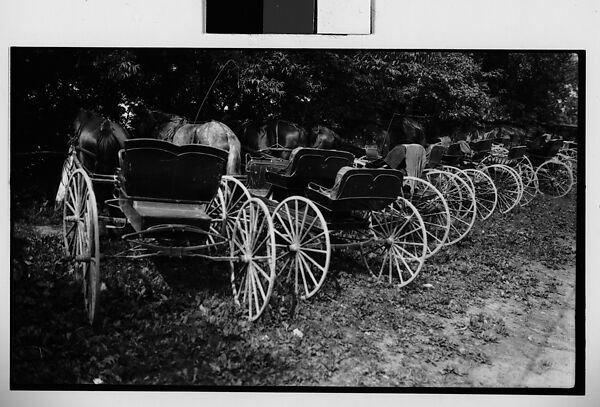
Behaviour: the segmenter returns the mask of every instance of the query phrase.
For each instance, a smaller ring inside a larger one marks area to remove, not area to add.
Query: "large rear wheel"
[[[457,175],[450,172],[437,170],[428,170],[426,173],[427,180],[437,188],[443,195],[449,207],[451,219],[450,233],[445,245],[450,245],[455,244],[462,240],[470,231],[476,219],[477,212],[475,196],[471,187],[467,182]]]
[[[500,212],[504,214],[510,211],[518,205],[523,193],[523,185],[520,177],[516,171],[505,165],[495,164],[484,167],[483,171],[492,179],[497,190],[498,196],[498,202],[497,207]]]
[[[432,184],[425,180],[418,178],[407,176],[404,179],[404,184],[401,196],[414,205],[424,222],[427,234],[427,252],[426,259],[437,253],[444,245],[447,240],[450,233],[451,219],[450,210],[446,201],[441,193]]]
[[[418,275],[424,264],[427,253],[427,233],[425,225],[417,209],[407,199],[400,197],[398,199],[382,211],[372,212],[371,217],[371,230],[374,237],[378,242],[365,247],[361,247],[361,252],[365,265],[372,275],[380,280],[385,279],[391,284],[395,282],[401,287],[407,285]]]
[[[93,325],[99,306],[99,299],[101,279],[100,262],[99,228],[96,201],[91,180],[84,170],[78,169],[72,173],[67,184],[63,210],[63,235],[66,255],[73,263],[76,277],[82,281],[83,289],[84,305],[89,322]]]
[[[236,303],[244,312],[250,321],[258,319],[264,311],[267,305],[273,289],[276,274],[275,269],[275,238],[272,220],[267,207],[263,202],[255,198],[251,198],[242,204],[237,213],[230,238],[231,257],[238,259],[230,262],[231,274],[231,281],[234,299]]]
[[[309,298],[316,294],[324,283],[330,264],[331,251],[329,231],[325,220],[321,212],[313,202],[303,197],[293,196],[282,201],[273,212],[273,222],[277,239],[277,262],[278,278],[286,285],[293,284],[295,294],[304,299]]]
[[[496,187],[490,177],[482,171],[474,169],[466,169],[462,171],[469,176],[474,187],[475,197],[478,216],[483,220],[489,218],[493,213],[496,208],[498,199]]]
[[[538,188],[539,192],[548,195],[558,198],[566,195],[571,189],[573,185],[573,177],[571,169],[569,165],[556,159],[543,162],[537,169],[535,173],[538,179]]]
[[[516,167],[516,171],[517,171],[522,181],[523,187],[523,193],[520,202],[519,201],[520,206],[526,206],[533,201],[538,191],[538,186],[539,184],[537,176],[532,164],[528,157],[523,156],[519,162]]]

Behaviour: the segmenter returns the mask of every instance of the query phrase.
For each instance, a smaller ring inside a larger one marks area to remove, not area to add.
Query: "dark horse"
[[[178,129],[187,123],[186,119],[178,115],[166,113],[156,110],[150,110],[142,106],[132,106],[133,117],[131,124],[135,131],[136,138],[153,138],[172,142],[175,134]]]
[[[123,148],[125,140],[129,138],[128,132],[120,125],[103,117],[92,111],[80,109],[73,123],[73,129],[74,133],[71,139],[71,148],[76,151],[77,157],[85,169],[91,173],[113,175],[118,167],[118,151]],[[72,166],[72,156],[70,156],[64,168],[56,198],[55,206],[60,207],[64,199],[65,189]]]
[[[351,153],[358,157],[365,155],[365,150],[345,140],[332,130],[322,125],[317,125],[312,127],[309,133],[309,139],[313,148],[322,149],[330,149],[346,151]]]
[[[419,144],[427,148],[427,143],[424,128],[419,122],[407,117],[400,117],[400,119],[391,121],[388,129],[387,134],[384,138],[382,146],[382,156],[386,156],[389,151],[399,144]]]
[[[231,175],[240,174],[241,160],[241,144],[234,132],[226,125],[217,121],[211,121],[199,124],[190,123],[184,117],[155,110],[150,110],[137,105],[133,110],[132,126],[134,129],[136,138],[153,138],[168,141],[178,145],[187,144],[202,144],[223,149],[229,152],[226,173]]]
[[[304,129],[294,123],[283,120],[272,120],[263,124],[251,123],[244,126],[241,135],[241,141],[244,151],[251,154],[258,154],[265,153],[278,158],[288,159],[291,151],[295,148],[307,146],[306,133]]]

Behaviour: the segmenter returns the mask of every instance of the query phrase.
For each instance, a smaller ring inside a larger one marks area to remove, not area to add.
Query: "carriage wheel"
[[[498,164],[494,164],[484,168],[484,170],[493,181],[498,193],[498,203],[497,207],[500,212],[504,214],[516,207],[521,199],[523,188],[520,177],[516,171],[507,166]]]
[[[72,174],[76,168],[76,162],[74,159],[75,154],[73,151],[73,147],[71,147],[68,155],[65,159],[63,165],[61,173],[61,180],[58,188],[56,197],[55,202],[55,211],[61,210],[64,203],[68,182]]]
[[[218,193],[208,206],[207,211],[213,219],[221,219],[213,225],[218,228],[218,223],[222,223],[222,230],[218,232],[224,236],[230,237],[234,226],[236,217],[243,204],[249,200],[251,196],[244,184],[237,179],[231,176],[226,175],[222,177],[219,189],[221,195]]]
[[[421,216],[425,225],[427,236],[427,259],[439,251],[444,245],[450,233],[451,217],[448,205],[442,194],[429,182],[419,178],[404,176],[404,185],[401,196],[413,204]]]
[[[517,171],[522,181],[523,187],[523,193],[520,202],[519,201],[520,206],[527,206],[535,197],[537,193],[538,189],[538,179],[536,175],[535,171],[531,162],[528,157],[523,157],[520,161],[516,168]]]
[[[474,169],[466,169],[462,171],[468,175],[474,187],[477,213],[482,220],[485,220],[492,215],[497,205],[498,197],[496,188],[490,177],[482,171]]]
[[[567,194],[571,189],[573,185],[573,178],[571,168],[565,163],[555,159],[544,162],[537,168],[536,173],[538,180],[538,189],[540,193],[546,194],[555,197],[561,197]]]
[[[471,229],[477,217],[477,208],[474,194],[469,184],[457,175],[446,171],[432,170],[428,170],[426,173],[427,180],[437,188],[443,195],[449,207],[451,219],[450,232],[449,236],[445,244],[447,246],[457,243],[465,237]]]
[[[312,297],[320,288],[323,284],[329,268],[331,253],[329,230],[321,212],[313,202],[303,197],[294,196],[285,199],[276,207],[273,213],[273,221],[277,238],[277,259],[278,277],[291,284],[293,280],[295,294],[304,299]]]
[[[471,178],[464,170],[457,167],[456,167],[444,165],[441,167],[441,171],[444,171],[449,172],[457,176],[463,180],[468,185],[471,190],[473,195],[475,195],[475,188]]]
[[[577,166],[576,149],[575,151],[575,155],[569,155],[565,152],[566,153],[558,153],[557,158],[561,161],[565,163],[570,167],[573,180],[573,185],[574,187],[577,183]]]
[[[276,276],[275,268],[276,260],[275,238],[273,224],[267,206],[257,198],[251,198],[240,206],[235,220],[230,239],[231,256],[239,260],[230,262],[232,288],[234,300],[244,311],[249,320],[253,321],[260,317],[267,305],[272,292]]]
[[[407,199],[400,197],[384,210],[371,213],[371,231],[378,242],[366,247],[361,247],[361,255],[366,266],[372,275],[380,280],[385,277],[391,285],[396,279],[400,287],[407,285],[418,275],[425,261],[427,254],[427,232],[422,218],[416,208]]]
[[[66,255],[73,260],[76,277],[83,281],[84,306],[90,323],[93,324],[99,305],[100,281],[100,252],[98,219],[96,201],[91,180],[87,174],[82,169],[78,169],[73,172],[67,184],[63,210],[63,233]]]

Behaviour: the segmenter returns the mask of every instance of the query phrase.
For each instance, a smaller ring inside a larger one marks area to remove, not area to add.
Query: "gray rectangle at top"
[[[315,0],[263,0],[263,33],[294,34],[313,34],[316,32],[315,15]]]

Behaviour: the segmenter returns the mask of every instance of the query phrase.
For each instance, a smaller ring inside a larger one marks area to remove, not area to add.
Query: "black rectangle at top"
[[[263,0],[206,0],[206,33],[249,34],[258,34],[263,32]]]

